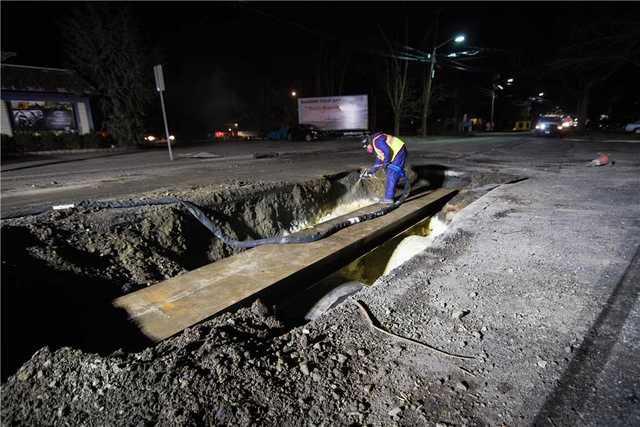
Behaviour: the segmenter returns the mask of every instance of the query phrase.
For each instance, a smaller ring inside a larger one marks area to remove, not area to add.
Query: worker
[[[386,186],[385,195],[381,202],[387,204],[393,204],[396,187],[401,178],[406,178],[404,168],[407,155],[407,150],[405,144],[400,138],[380,132],[367,137],[363,142],[369,154],[375,153],[377,159],[372,167],[364,171],[363,176],[366,177],[375,175],[380,168],[385,168],[386,172]]]

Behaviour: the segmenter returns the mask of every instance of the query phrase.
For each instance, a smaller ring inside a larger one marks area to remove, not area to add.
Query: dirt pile
[[[86,345],[98,324],[109,325],[108,335],[128,334],[130,329],[123,314],[110,308],[110,301],[118,296],[180,274],[233,254],[235,250],[216,239],[190,214],[176,206],[148,206],[139,208],[117,209],[76,209],[50,212],[43,215],[3,221],[0,229],[2,236],[2,283],[3,373],[5,377],[42,345],[79,345],[91,351],[105,351],[110,348],[101,342]],[[358,175],[354,173],[299,183],[269,183],[199,188],[172,194],[143,194],[140,199],[150,199],[169,195],[194,202],[230,236],[239,239],[252,239],[283,234],[325,215],[339,205],[360,198],[370,197],[375,186],[362,184],[357,192],[350,191]],[[134,334],[127,339],[137,343],[141,337]]]

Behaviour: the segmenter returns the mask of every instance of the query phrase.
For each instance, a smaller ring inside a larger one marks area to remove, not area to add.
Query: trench
[[[93,210],[89,209],[50,212],[43,215],[6,220],[1,222],[2,246],[2,381],[8,377],[38,349],[44,346],[54,349],[64,346],[105,354],[121,348],[140,349],[151,344],[128,320],[126,314],[110,305],[114,298],[230,256],[238,252],[216,240],[188,213],[175,206],[151,206],[142,208]],[[232,186],[199,188],[169,194],[182,199],[193,201],[231,237],[242,240],[293,233],[373,203],[373,198],[383,193],[384,178],[358,182],[358,173],[353,171],[301,183],[263,183],[248,185],[241,183]],[[456,186],[461,183],[446,177],[446,168],[434,164],[413,169],[409,175],[414,186],[433,190],[444,185]],[[329,289],[334,281],[354,277],[371,283],[380,271],[349,265],[319,284],[310,287],[306,301],[311,303],[314,292]],[[357,261],[354,265],[379,265],[370,259],[388,252],[398,237]],[[425,224],[409,232],[424,233]],[[160,194],[148,194],[141,197],[154,198]],[[292,313],[290,317],[300,320],[300,315]]]
[[[432,222],[436,222],[433,216],[428,216],[409,228],[387,240],[378,246],[302,290],[279,302],[275,302],[281,317],[289,326],[298,326],[325,314],[355,293],[362,287],[373,286],[377,279],[398,267],[413,255],[400,246],[407,237],[413,236],[425,238],[432,233]],[[334,295],[335,291],[346,284],[346,289]],[[324,303],[324,307],[318,307],[318,303]]]

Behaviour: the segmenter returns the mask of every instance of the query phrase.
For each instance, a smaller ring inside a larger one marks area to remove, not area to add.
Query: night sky
[[[495,71],[504,75],[520,72],[520,96],[543,89],[559,103],[573,104],[562,90],[563,85],[541,79],[535,69],[551,59],[565,39],[568,21],[602,19],[612,15],[640,17],[639,8],[633,4],[539,3],[533,4],[511,3],[469,3],[424,4],[418,3],[280,3],[172,3],[164,2],[118,3],[130,6],[146,44],[162,53],[167,85],[167,96],[170,119],[183,132],[202,134],[231,120],[243,120],[253,126],[266,126],[253,114],[246,113],[270,96],[273,102],[287,103],[289,90],[295,89],[303,96],[313,96],[317,52],[322,44],[341,47],[353,53],[345,83],[345,94],[366,93],[374,83],[371,76],[383,66],[383,59],[366,51],[384,48],[378,25],[391,36],[400,34],[405,16],[409,16],[410,46],[426,50],[431,42],[430,38],[424,43],[425,32],[430,28],[436,8],[442,8],[438,39],[443,40],[457,33],[466,33],[468,45],[485,48],[492,52],[476,64],[477,72],[457,72],[453,70],[438,70],[440,81],[464,82],[467,94],[478,88],[477,101],[469,106],[487,104],[480,89],[488,87]],[[72,8],[82,7],[82,3],[22,3],[2,2],[2,50],[18,53],[9,63],[63,68],[66,64],[59,24]],[[637,81],[631,73],[616,84],[629,85],[630,97],[640,98]],[[379,115],[388,113],[383,93],[379,93]],[[154,122],[158,108],[149,111],[149,122]],[[413,72],[420,72],[421,66],[412,64]]]

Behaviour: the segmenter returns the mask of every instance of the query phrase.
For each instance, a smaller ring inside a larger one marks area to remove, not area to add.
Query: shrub
[[[83,149],[109,148],[111,143],[102,141],[97,135],[93,133],[82,135],[71,133],[47,132],[34,132],[17,131],[12,138],[7,135],[2,135],[2,153],[3,157],[8,154],[21,154],[25,152],[60,150]]]
[[[83,149],[84,148],[90,149],[93,148],[107,148],[110,146],[103,143],[97,135],[93,133],[88,134],[80,136]]]
[[[58,146],[61,147],[57,149],[79,149],[83,148],[82,143],[83,141],[82,136],[75,134],[62,134],[57,137],[59,142]]]
[[[10,155],[16,154],[16,143],[15,139],[11,136],[5,134],[1,134],[0,147],[0,154],[3,159]]]

